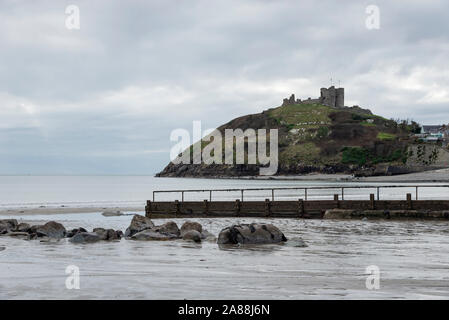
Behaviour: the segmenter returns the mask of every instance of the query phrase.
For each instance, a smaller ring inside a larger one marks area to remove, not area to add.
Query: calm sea
[[[215,179],[167,178],[157,178],[150,176],[0,176],[0,208],[36,207],[43,206],[57,207],[62,205],[75,207],[132,206],[144,206],[146,200],[151,200],[153,190],[204,189],[263,188],[292,187],[329,186],[328,190],[309,190],[308,198],[332,199],[333,194],[342,192],[336,187],[368,185],[376,186],[389,185],[388,183],[333,182],[315,181],[257,180]],[[409,183],[394,183],[405,187],[392,189],[380,189],[380,199],[405,199],[405,193],[410,192],[415,198],[415,187],[406,187],[414,184]],[[449,197],[449,188],[421,188],[419,192],[420,199],[444,199]],[[369,193],[377,193],[375,189],[347,190],[343,191],[346,199],[369,199]],[[304,198],[304,190],[285,190],[275,192],[276,199],[293,199]],[[259,199],[271,198],[271,191],[253,191],[244,193],[245,199]],[[213,199],[236,199],[241,197],[240,192],[213,192]],[[208,192],[185,194],[185,200],[201,200],[210,198]],[[156,194],[156,200],[168,200],[181,199],[181,193],[172,193],[168,194]]]

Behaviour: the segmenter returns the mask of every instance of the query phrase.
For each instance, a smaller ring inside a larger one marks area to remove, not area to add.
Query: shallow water
[[[257,219],[275,224],[283,231],[289,240],[286,244],[258,246],[220,248],[215,242],[205,242],[198,244],[188,243],[181,240],[167,242],[122,240],[118,242],[102,242],[84,245],[75,245],[65,240],[55,243],[45,243],[0,237],[0,264],[0,299],[243,299],[376,299],[380,298],[407,299],[449,299],[449,222],[427,221],[346,221],[279,219]],[[99,213],[20,217],[25,220],[55,220],[64,224],[67,229],[81,226],[90,229],[94,227],[107,227],[125,230],[132,216],[104,217]],[[221,218],[217,219],[191,219],[199,222],[207,229],[216,235],[223,228],[237,222],[253,222],[253,219]],[[380,268],[380,290],[368,290],[365,285],[366,279],[365,268],[374,264]],[[64,272],[69,264],[80,267],[80,290],[68,290],[64,284],[68,275]],[[308,247],[297,247],[295,240],[300,237],[307,243]],[[184,219],[174,219],[180,227]],[[167,220],[155,220],[158,225]]]

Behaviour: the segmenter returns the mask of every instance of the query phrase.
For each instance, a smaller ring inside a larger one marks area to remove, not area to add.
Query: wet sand
[[[449,295],[448,267],[449,263],[448,222],[420,221],[331,221],[284,219],[258,219],[259,222],[273,223],[281,229],[289,240],[286,244],[242,247],[220,247],[215,242],[189,243],[181,240],[169,241],[134,241],[123,239],[119,242],[100,242],[87,245],[75,245],[65,239],[54,243],[45,243],[0,237],[1,244],[4,248],[0,253],[0,299],[447,299]],[[125,230],[130,221],[131,216],[107,217],[97,214],[59,216],[58,220],[68,229],[81,226],[87,228],[102,227]],[[234,223],[251,223],[253,219],[224,218],[220,219],[190,219],[199,222],[216,236],[221,229]],[[80,290],[66,289],[66,268],[72,264],[80,268]],[[380,270],[380,288],[376,290],[366,289],[367,276],[366,267],[375,265]],[[307,247],[297,247],[294,240],[300,237],[307,243]],[[185,219],[173,219],[180,227]],[[49,220],[49,216],[36,217],[42,221]]]
[[[278,176],[241,177],[235,179],[261,180],[288,180],[309,181],[344,182],[380,182],[384,183],[395,182],[405,182],[409,183],[428,182],[449,182],[449,168],[444,169],[432,170],[429,171],[391,176],[355,177],[349,174],[315,174],[315,173],[304,175]]]
[[[35,215],[44,215],[67,214],[77,214],[90,213],[111,211],[132,212],[141,213],[145,211],[144,205],[141,207],[50,207],[28,208],[8,209],[0,210],[0,216],[8,216],[12,215],[20,217],[20,216]]]

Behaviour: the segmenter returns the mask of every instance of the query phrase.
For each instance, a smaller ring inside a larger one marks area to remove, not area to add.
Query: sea
[[[449,221],[409,220],[400,221],[380,220],[324,220],[235,218],[189,219],[201,223],[203,227],[217,236],[221,229],[236,223],[266,222],[276,225],[288,238],[287,243],[276,245],[242,246],[219,246],[215,241],[205,241],[199,244],[182,241],[135,241],[123,239],[117,242],[101,242],[90,244],[72,244],[65,239],[55,242],[29,241],[0,236],[0,299],[449,299]],[[210,199],[209,189],[265,189],[245,192],[244,199],[264,199],[272,196],[271,188],[299,188],[274,191],[276,200],[305,198],[304,187],[326,187],[308,190],[308,199],[332,199],[334,194],[340,194],[343,186],[345,199],[366,199],[379,188],[379,199],[405,199],[405,194],[410,192],[415,199],[416,183],[393,183],[397,188],[388,188],[392,183],[336,182],[317,181],[162,178],[148,176],[0,176],[0,219],[12,218],[36,224],[52,220],[60,222],[68,229],[82,227],[89,229],[100,227],[125,230],[129,224],[133,214],[143,214],[146,200],[153,200],[153,191],[172,190],[207,190],[202,192],[186,192],[184,200]],[[419,199],[449,199],[449,189],[421,183],[419,190]],[[219,200],[240,199],[241,192],[237,190],[231,192],[213,191],[212,198]],[[124,216],[105,217],[101,213],[105,207],[137,208],[131,211],[123,210]],[[181,200],[181,192],[155,193],[156,200]],[[26,214],[16,215],[14,210],[40,208],[39,214]],[[72,213],[45,213],[45,209],[73,208]],[[79,286],[73,286],[73,269],[79,272]],[[77,213],[76,208],[92,208],[92,212]],[[171,219],[181,226],[186,219]],[[157,219],[154,224],[161,224],[169,220]],[[362,189],[348,188],[362,185]]]

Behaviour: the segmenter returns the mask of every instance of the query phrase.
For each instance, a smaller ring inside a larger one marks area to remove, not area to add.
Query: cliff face
[[[217,130],[224,134],[225,129],[278,129],[279,164],[277,175],[292,175],[312,173],[353,173],[361,175],[389,174],[411,172],[411,168],[406,165],[409,156],[408,149],[411,143],[410,137],[411,126],[407,124],[400,125],[394,121],[372,114],[369,110],[356,107],[333,108],[328,106],[314,103],[310,104],[293,102],[255,114],[239,117],[221,126]],[[170,163],[157,176],[168,177],[212,177],[255,176],[259,174],[259,165],[255,164],[228,165],[224,164],[176,164]],[[208,144],[203,142],[202,149]]]

